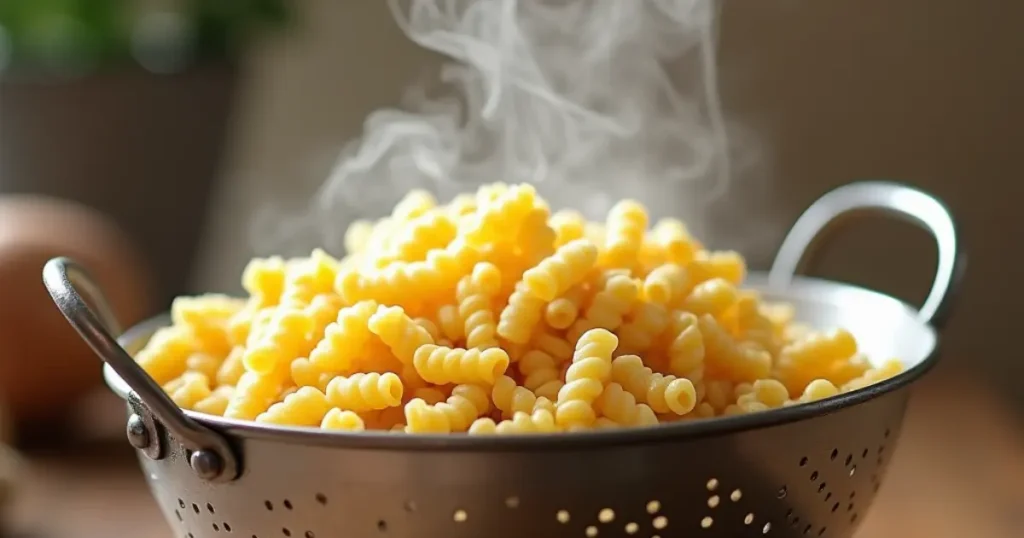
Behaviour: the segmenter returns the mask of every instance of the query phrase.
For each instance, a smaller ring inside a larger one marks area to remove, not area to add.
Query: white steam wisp
[[[378,110],[366,119],[363,137],[349,145],[302,218],[273,221],[277,235],[258,234],[271,250],[299,234],[314,230],[318,244],[338,253],[345,224],[355,218],[381,216],[410,188],[427,188],[443,198],[494,181],[534,183],[553,205],[574,207],[598,218],[620,197],[634,197],[649,205],[653,213],[695,218],[702,204],[723,194],[730,184],[726,137],[717,93],[715,59],[717,6],[714,0],[393,0],[388,4],[403,32],[416,43],[451,59],[439,75],[449,97],[432,100],[425,88],[414,88],[405,109]]]

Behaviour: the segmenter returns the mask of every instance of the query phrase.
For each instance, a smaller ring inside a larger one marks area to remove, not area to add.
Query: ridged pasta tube
[[[436,384],[459,384],[478,383],[490,385],[507,370],[510,360],[506,351],[500,348],[472,349],[451,348],[428,344],[418,347],[413,358],[413,365],[416,371],[423,380]]]
[[[337,376],[328,383],[326,394],[331,405],[340,409],[358,412],[382,409],[401,405],[403,393],[403,385],[398,375],[389,372],[384,374],[372,373],[358,373],[347,376]]]

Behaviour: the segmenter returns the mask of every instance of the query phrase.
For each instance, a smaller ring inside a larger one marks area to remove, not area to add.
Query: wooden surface
[[[977,384],[967,382],[954,372],[936,372],[916,390],[904,431],[884,485],[857,538],[1021,538],[1024,534],[1024,431],[1005,407]],[[131,451],[120,438],[110,442],[95,444],[72,453],[41,454],[30,456],[31,474],[13,507],[7,536],[22,538],[172,538],[146,488]]]

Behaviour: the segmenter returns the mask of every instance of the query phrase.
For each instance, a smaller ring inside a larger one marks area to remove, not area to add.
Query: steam
[[[392,0],[388,3],[400,28],[414,43],[450,58],[438,76],[447,94],[436,99],[428,87],[413,88],[403,109],[378,110],[366,118],[363,138],[346,147],[332,172],[301,218],[273,221],[276,237],[260,230],[263,241],[270,237],[276,247],[297,234],[313,231],[320,233],[317,243],[339,252],[345,222],[360,217],[379,217],[410,188],[426,188],[444,198],[493,181],[533,183],[556,206],[574,207],[599,218],[620,197],[632,197],[647,203],[654,213],[688,217],[729,189],[730,177],[725,129],[716,83],[716,3],[711,0]]]

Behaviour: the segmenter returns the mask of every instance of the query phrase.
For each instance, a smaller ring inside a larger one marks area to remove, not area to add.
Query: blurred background
[[[161,14],[168,2],[113,0],[0,0],[0,339],[0,390],[5,438],[23,454],[10,467],[33,477],[8,487],[7,516],[0,518],[12,532],[43,536],[169,536],[133,464],[119,404],[99,389],[99,365],[55,313],[39,282],[39,266],[51,255],[66,254],[83,260],[105,286],[126,325],[165,309],[176,294],[203,291],[240,292],[239,272],[255,251],[249,239],[252,220],[269,202],[297,207],[309,199],[331,171],[342,145],[359,135],[368,112],[397,104],[407,85],[439,67],[441,59],[406,39],[383,2],[323,0],[238,0],[169,2],[184,7],[184,18]],[[725,2],[720,25],[720,88],[727,119],[742,125],[758,148],[737,170],[733,190],[715,202],[698,229],[712,247],[740,249],[754,268],[765,269],[785,232],[806,205],[834,186],[858,179],[898,179],[943,198],[958,219],[970,262],[955,314],[943,334],[944,363],[927,393],[915,409],[899,461],[887,500],[929,489],[950,494],[920,508],[925,515],[946,507],[961,520],[994,522],[979,537],[1022,528],[1020,488],[982,498],[981,486],[1024,480],[1022,429],[1024,364],[1013,328],[1024,294],[1009,278],[1020,259],[1018,245],[1024,238],[1020,209],[1024,114],[1015,99],[1024,94],[1024,70],[1020,66],[1024,4],[1010,1],[868,0]],[[928,289],[936,258],[931,237],[905,223],[866,219],[842,230],[813,266],[815,275],[861,284],[919,305]],[[915,527],[894,514],[878,513],[867,524],[863,536],[958,536],[964,528],[943,520]],[[997,466],[1000,472],[970,468],[940,476],[929,471],[966,460]],[[117,501],[127,507],[115,518],[97,516]],[[959,440],[965,445],[942,453],[935,445]],[[955,491],[971,491],[972,501],[953,497]],[[51,517],[56,502],[64,515]]]

